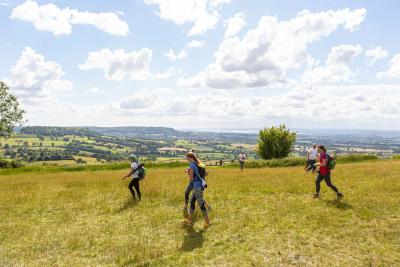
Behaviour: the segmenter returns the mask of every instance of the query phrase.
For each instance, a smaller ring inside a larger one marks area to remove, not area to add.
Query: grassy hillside
[[[247,169],[242,173],[236,168],[210,168],[209,187],[205,196],[214,209],[211,213],[212,226],[204,232],[201,228],[202,220],[200,213],[193,228],[181,226],[183,196],[186,180],[182,167],[150,169],[147,178],[142,182],[143,201],[136,205],[129,201],[129,195],[126,186],[128,182],[118,179],[124,174],[123,170],[93,172],[33,173],[12,174],[0,176],[0,266],[264,266],[400,266],[400,169],[398,161],[374,161],[338,165],[333,175],[333,181],[346,195],[341,203],[336,202],[334,194],[322,184],[322,199],[318,200],[310,198],[314,189],[313,177],[304,173],[301,167]]]

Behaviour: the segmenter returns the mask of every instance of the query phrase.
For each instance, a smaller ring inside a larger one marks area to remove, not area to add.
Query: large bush
[[[285,125],[280,125],[279,127],[275,127],[265,128],[259,131],[259,136],[258,140],[257,153],[262,159],[284,158],[287,157],[292,150],[296,139],[296,133],[291,132],[287,129]]]

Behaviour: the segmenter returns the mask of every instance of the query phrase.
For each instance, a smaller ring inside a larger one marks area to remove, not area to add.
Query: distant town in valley
[[[159,161],[173,161],[182,160],[185,152],[194,148],[204,161],[213,164],[219,161],[235,161],[239,153],[244,152],[251,158],[258,158],[255,152],[258,135],[258,131],[209,131],[177,130],[172,128],[158,127],[52,127],[30,126],[17,129],[15,137],[0,140],[0,152],[3,157],[35,164],[90,164],[124,160],[129,153],[134,153],[140,156],[142,160]],[[291,156],[306,156],[307,150],[313,143],[324,144],[331,153],[335,152],[339,154],[372,154],[384,158],[400,154],[400,132],[394,131],[362,130],[293,129],[297,134],[297,140]]]

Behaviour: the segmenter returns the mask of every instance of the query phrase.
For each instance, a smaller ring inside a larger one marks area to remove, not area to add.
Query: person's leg
[[[192,217],[195,211],[196,196],[194,192],[193,191],[190,201],[190,205],[189,214],[187,220],[185,222],[189,224],[192,224]]]
[[[316,191],[314,195],[314,197],[319,197],[320,189],[320,184],[323,179],[324,181],[324,177],[320,174],[318,172],[315,183],[316,185]]]
[[[185,207],[187,207],[189,203],[189,198],[191,190],[192,192],[193,186],[192,188],[192,183],[189,183],[185,191],[185,197],[184,195],[185,203]]]
[[[309,165],[310,161],[308,160],[307,159],[306,164],[304,168],[305,171],[308,171],[309,166],[310,164]]]
[[[205,226],[205,228],[209,226],[210,224],[210,223],[206,206],[206,202],[204,199],[203,195],[203,191],[201,190],[195,190],[193,193],[195,196],[202,212],[205,220],[204,228]]]
[[[134,185],[134,183],[135,179],[132,179],[128,186],[129,189],[132,195],[133,199],[136,199],[135,193],[133,189]]]
[[[244,166],[244,162],[240,161],[240,169],[243,170]]]
[[[331,181],[330,174],[328,174],[324,176],[324,179],[327,186],[329,187],[338,194],[340,194],[340,193],[336,186],[333,185]]]
[[[316,161],[315,160],[311,160],[310,163],[310,164],[312,168],[310,169],[312,169],[312,173],[315,174],[316,170],[316,165],[315,167]]]
[[[141,201],[141,194],[139,184],[139,179],[133,179],[134,183],[133,185],[134,185],[137,195],[138,199],[138,201]]]
[[[190,193],[192,190],[192,183],[189,183],[185,191],[184,198],[185,202],[183,210],[183,214],[184,218],[187,218],[188,216],[188,208]]]

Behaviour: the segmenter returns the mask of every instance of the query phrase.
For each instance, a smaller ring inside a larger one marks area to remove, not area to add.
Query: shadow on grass
[[[131,197],[127,198],[129,199],[126,199],[122,206],[120,208],[116,209],[116,213],[118,213],[134,207],[139,203],[138,201]]]
[[[186,233],[184,237],[182,245],[181,250],[187,252],[192,251],[197,248],[201,248],[204,242],[204,240],[203,236],[204,230],[196,231],[193,228],[193,226],[185,225],[183,227],[186,231]]]
[[[352,209],[353,207],[349,204],[342,202],[338,200],[324,200],[325,202],[328,206],[332,206],[338,209],[343,210]]]

